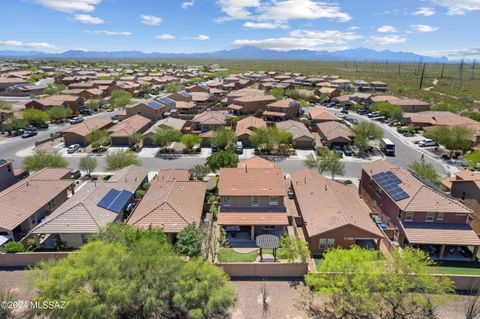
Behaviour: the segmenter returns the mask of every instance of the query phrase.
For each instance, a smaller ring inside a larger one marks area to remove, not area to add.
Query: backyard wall
[[[60,259],[65,257],[72,252],[27,252],[23,253],[8,254],[0,253],[0,268],[4,268],[13,267],[17,268],[18,267],[22,268],[30,265],[34,265],[41,261],[45,260],[54,259]]]
[[[231,277],[285,277],[298,278],[303,276],[308,273],[308,264],[296,263],[262,262],[264,263],[219,263],[216,265],[220,267]]]

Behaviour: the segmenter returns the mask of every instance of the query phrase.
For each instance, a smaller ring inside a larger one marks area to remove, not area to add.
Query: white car
[[[72,154],[76,152],[78,149],[79,151],[80,145],[78,144],[73,144],[69,146],[68,145],[67,152],[68,154]]]
[[[438,143],[430,139],[426,139],[422,140],[418,143],[419,147],[431,147],[438,146]]]

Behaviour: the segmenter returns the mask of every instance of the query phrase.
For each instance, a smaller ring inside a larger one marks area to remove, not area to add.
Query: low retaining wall
[[[261,262],[263,263],[219,263],[216,265],[220,267],[231,277],[293,277],[302,277],[308,273],[308,264],[300,263]]]
[[[16,267],[21,268],[36,264],[42,261],[52,259],[60,259],[65,257],[72,252],[25,252],[23,253],[8,254],[4,253],[0,254],[0,268]]]
[[[446,275],[450,279],[453,281],[456,289],[462,291],[470,291],[474,290],[475,291],[480,289],[480,276],[472,275]]]

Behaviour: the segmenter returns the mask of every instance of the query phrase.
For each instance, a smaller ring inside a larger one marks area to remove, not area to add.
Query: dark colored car
[[[219,149],[218,145],[214,144],[212,144],[211,147],[212,152],[217,152]]]
[[[80,108],[79,113],[86,116],[92,115],[94,113],[91,110],[83,108],[84,109],[81,109]]]
[[[37,128],[35,126],[31,125],[28,125],[24,127],[23,130],[26,131],[37,131]]]
[[[79,179],[81,177],[81,173],[80,170],[76,169],[72,169],[70,172],[71,178],[74,179]]]
[[[50,132],[50,137],[53,138],[60,137],[61,135],[61,133],[59,132],[52,132],[51,134]]]
[[[38,134],[38,132],[36,131],[24,131],[24,133],[20,136],[23,138],[27,138],[32,137]]]
[[[356,113],[362,115],[367,114],[368,112],[368,110],[363,108],[359,108],[361,109],[357,109]]]
[[[289,188],[287,194],[289,199],[294,199],[294,192],[292,188]]]
[[[36,127],[40,129],[47,129],[49,126],[49,124],[44,122],[39,122],[41,123],[36,123],[35,126]]]
[[[344,108],[340,111],[340,112],[344,114],[348,114],[349,113],[348,109]]]
[[[353,154],[353,153],[351,149],[348,145],[344,145],[343,148],[343,154],[346,156],[352,156]]]
[[[336,107],[336,103],[335,102],[331,102],[326,105],[327,108],[331,108]]]
[[[337,144],[333,144],[335,145],[332,145],[332,149],[335,153],[340,154],[341,157],[343,153],[343,151],[342,146]]]

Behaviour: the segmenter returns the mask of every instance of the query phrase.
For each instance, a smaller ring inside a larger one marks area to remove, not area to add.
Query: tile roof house
[[[32,108],[42,110],[46,109],[53,106],[62,105],[66,107],[70,107],[75,114],[82,107],[84,102],[83,98],[73,95],[53,95],[44,98],[38,99],[33,100],[25,104],[25,108]]]
[[[227,107],[237,114],[252,114],[260,110],[266,110],[268,105],[277,101],[274,97],[270,95],[261,94],[247,94],[235,98],[231,100],[231,104]]]
[[[110,135],[111,146],[131,146],[132,144],[131,138],[132,134],[137,133],[142,134],[150,127],[151,123],[150,119],[144,117],[140,115],[136,114],[136,115],[131,116],[109,128],[108,131]]]
[[[252,116],[250,116],[238,121],[236,125],[235,133],[239,141],[241,141],[245,147],[251,146],[251,143],[249,139],[253,134],[255,130],[259,128],[263,128],[267,126],[266,122],[263,119]]]
[[[326,108],[322,107],[313,107],[315,108],[310,108],[308,111],[312,122],[314,123],[332,121],[340,121],[340,119],[333,113],[327,110]]]
[[[254,156],[249,159],[243,160],[238,162],[237,167],[240,168],[277,168],[278,166],[273,162],[258,156]]]
[[[206,111],[196,115],[192,120],[192,131],[198,131],[202,132],[213,131],[221,127],[225,126],[226,122],[225,114],[224,116],[223,113],[216,111]]]
[[[396,99],[398,100],[394,100],[388,101],[392,104],[399,107],[404,111],[402,112],[421,112],[430,110],[430,104],[426,102],[416,99]]]
[[[354,245],[370,248],[378,249],[381,240],[384,236],[370,217],[370,209],[359,197],[354,188],[329,179],[315,171],[308,169],[304,169],[291,174],[291,184],[295,194],[295,203],[298,211],[302,218],[302,227],[311,252],[320,254],[329,248],[336,247],[349,248]]]
[[[315,138],[313,135],[303,123],[291,120],[287,120],[289,121],[277,122],[275,127],[291,132],[292,134],[292,146],[295,148],[311,149],[315,147]]]
[[[147,179],[147,170],[141,167],[131,165],[116,172],[106,181],[91,181],[84,185],[52,214],[30,232],[35,235],[38,246],[42,246],[46,239],[40,235],[47,235],[54,236],[56,241],[65,243],[67,247],[71,247],[76,248],[80,246],[87,240],[89,235],[93,234],[111,222],[124,220],[125,214],[125,208],[132,199],[135,192]]]
[[[217,224],[221,226],[226,230],[230,243],[236,240],[255,240],[255,236],[264,233],[268,233],[280,235],[285,231],[288,221],[284,200],[286,193],[286,187],[282,170],[276,167],[270,168],[250,168],[247,163],[244,167],[232,168],[221,168],[219,174],[220,178],[218,186],[219,196],[222,198],[217,220]]]
[[[298,117],[300,110],[300,103],[294,99],[289,98],[283,99],[266,105],[266,110],[262,114],[263,118],[268,121],[283,121],[291,119]]]
[[[480,240],[469,224],[472,212],[468,207],[435,187],[416,174],[403,168],[394,167],[381,159],[364,165],[361,179],[360,194],[370,207],[378,213],[384,222],[393,232],[394,239],[402,246],[412,246],[427,250],[432,259],[445,260],[475,260],[480,244]],[[473,255],[464,248],[473,247]]]
[[[0,192],[16,183],[20,180],[28,176],[28,172],[22,170],[18,171],[13,168],[13,161],[11,160],[0,159]]]
[[[175,129],[179,131],[184,132],[187,125],[187,121],[186,120],[170,117],[168,117],[157,122],[147,130],[143,134],[143,146],[156,146],[155,137],[155,131],[160,127],[167,127]]]
[[[68,169],[46,168],[22,180],[0,192],[0,235],[13,236],[14,240],[20,240],[46,216],[53,212],[57,207],[67,200],[68,195],[73,192],[74,185],[74,181],[70,179],[70,172]]]
[[[148,101],[137,103],[138,104],[129,105],[125,107],[127,117],[137,114],[149,119],[154,123],[163,118],[164,117],[164,113],[170,111],[172,108],[172,106],[155,100],[150,100],[152,101]]]
[[[66,147],[73,144],[78,144],[84,147],[89,144],[86,139],[87,135],[94,131],[98,129],[107,129],[113,124],[110,119],[94,118],[90,118],[78,124],[74,125],[63,131],[63,136]]]
[[[127,224],[140,228],[157,227],[162,228],[164,232],[168,235],[170,242],[175,242],[177,234],[184,228],[190,224],[200,225],[203,211],[207,183],[200,181],[191,181],[188,179],[189,175],[187,170],[176,170],[165,170],[152,180],[150,187],[141,201],[127,221]]]
[[[354,135],[351,129],[346,125],[340,122],[334,121],[329,121],[316,124],[316,128],[320,136],[321,140],[323,144],[330,148],[334,144],[340,145],[351,144],[353,140]]]

